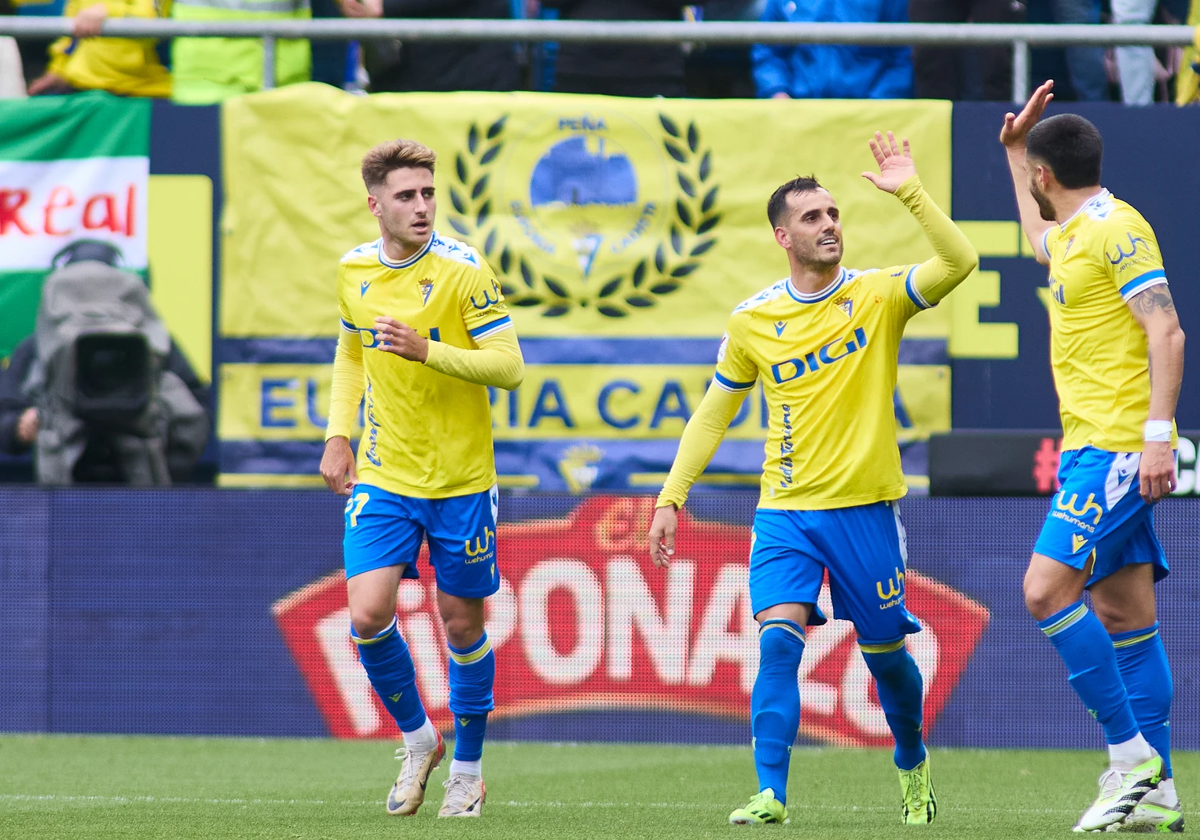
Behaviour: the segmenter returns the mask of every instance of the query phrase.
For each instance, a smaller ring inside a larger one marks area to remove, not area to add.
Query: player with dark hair
[[[1080,818],[1075,830],[1096,831],[1118,826],[1130,830],[1183,831],[1183,818],[1171,773],[1168,720],[1174,686],[1156,620],[1154,583],[1168,574],[1167,561],[1153,528],[1153,504],[1175,488],[1175,411],[1182,378],[1184,341],[1153,230],[1136,210],[1101,187],[1102,137],[1092,122],[1070,113],[1039,121],[1052,96],[1052,80],[1037,89],[1019,116],[1009,113],[1000,134],[1015,185],[1021,223],[1039,262],[1048,265],[1052,365],[1064,434],[1057,492],[1035,547],[1024,582],[1026,605],[1067,665],[1071,685],[1103,728],[1111,767],[1100,777],[1098,797]],[[1094,613],[1082,602],[1083,589],[1090,590]]]
[[[749,583],[752,608],[759,625],[760,664],[751,698],[751,723],[759,792],[729,816],[734,825],[787,822],[786,789],[791,751],[800,721],[798,670],[806,642],[805,628],[828,620],[815,604],[827,571],[836,618],[853,621],[862,654],[877,683],[879,700],[896,741],[895,758],[903,791],[902,822],[928,824],[937,813],[922,729],[922,677],[904,639],[921,628],[905,606],[906,539],[896,503],[906,492],[897,442],[894,403],[900,341],[908,319],[941,300],[976,268],[978,256],[964,235],[924,192],[905,139],[899,148],[891,132],[870,142],[880,173],[862,173],[880,190],[897,195],[923,229],[936,255],[922,264],[861,271],[842,268],[842,222],[835,199],[812,178],[798,178],[778,188],[767,205],[775,240],[787,252],[791,274],[735,308],[719,348],[713,383],[685,429],[674,464],[659,499],[649,535],[651,560],[664,567],[673,553],[678,509],[711,459],[747,394],[761,377],[770,415],[759,504],[752,529]]]
[[[376,146],[364,158],[362,169],[370,211],[379,221],[381,238],[353,249],[342,258],[337,282],[341,329],[334,366],[331,409],[320,473],[332,490],[346,496],[344,552],[351,635],[374,690],[401,730],[406,747],[401,772],[387,800],[388,813],[412,816],[422,804],[429,776],[445,754],[442,737],[429,721],[417,690],[415,668],[395,613],[400,580],[419,577],[416,563],[422,540],[428,542],[448,649],[449,708],[455,715],[456,745],[440,816],[479,817],[485,799],[481,759],[495,673],[495,659],[484,626],[484,599],[498,590],[496,539],[497,491],[487,385],[512,390],[521,383],[525,367],[499,285],[491,269],[473,248],[435,232],[434,151],[412,141],[398,140]],[[356,459],[348,441],[365,391],[364,428]]]

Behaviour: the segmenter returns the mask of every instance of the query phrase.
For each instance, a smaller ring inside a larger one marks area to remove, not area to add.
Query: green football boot
[[[928,755],[921,763],[911,770],[898,770],[903,797],[902,823],[908,825],[921,825],[931,823],[937,814],[937,804],[929,769],[930,761]]]
[[[1114,830],[1129,817],[1143,799],[1160,784],[1164,768],[1161,757],[1155,752],[1152,757],[1129,771],[1122,771],[1111,768],[1101,775],[1099,782],[1100,791],[1095,801],[1082,815],[1073,831],[1080,832]]]
[[[730,814],[729,821],[732,825],[784,824],[790,822],[787,810],[783,803],[776,800],[774,792],[770,787],[755,795],[745,807],[737,809]]]

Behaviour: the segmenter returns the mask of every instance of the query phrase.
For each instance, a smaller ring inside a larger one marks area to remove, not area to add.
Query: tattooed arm
[[[1128,304],[1134,316],[1147,335],[1151,384],[1149,420],[1173,420],[1180,390],[1183,370],[1185,339],[1169,289],[1165,283],[1148,288],[1129,299]],[[1152,502],[1170,492],[1174,485],[1174,461],[1170,442],[1157,443],[1147,442],[1144,449],[1141,470],[1142,495]]]

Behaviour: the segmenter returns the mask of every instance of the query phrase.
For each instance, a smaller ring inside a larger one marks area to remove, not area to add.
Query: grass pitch
[[[795,750],[790,788],[791,825],[756,829],[726,825],[726,816],[756,789],[749,748],[490,743],[484,755],[489,797],[481,820],[436,820],[448,761],[433,775],[426,804],[415,818],[389,818],[382,804],[400,765],[391,758],[395,743],[292,740],[53,736],[0,736],[0,837],[25,838],[355,838],[612,838],[727,838],[747,832],[826,840],[892,837],[1007,838],[1066,837],[1079,813],[1091,801],[1104,756],[1097,752],[936,750],[933,754],[933,773],[939,801],[939,819],[929,828],[900,826],[899,785],[887,751]],[[1183,803],[1200,802],[1200,752],[1175,755],[1177,782]]]

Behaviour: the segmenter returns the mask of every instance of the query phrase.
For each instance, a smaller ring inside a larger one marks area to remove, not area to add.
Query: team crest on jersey
[[[422,302],[423,306],[427,304],[433,289],[434,285],[433,281],[427,278],[420,282],[420,289],[422,294],[423,300]]]
[[[623,318],[656,305],[659,298],[679,290],[702,265],[706,254],[717,244],[716,231],[722,219],[713,150],[705,144],[698,123],[661,114],[652,130],[607,104],[592,109],[521,118],[505,114],[489,124],[472,124],[456,159],[449,191],[451,209],[447,221],[460,236],[477,243],[499,276],[504,297],[514,306],[539,308],[544,317],[560,317],[585,306],[608,318]]]
[[[854,304],[853,299],[847,296],[842,296],[834,300],[834,306],[845,314],[847,318],[852,318]]]

